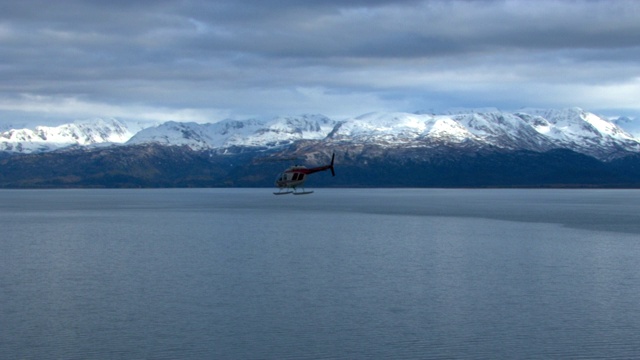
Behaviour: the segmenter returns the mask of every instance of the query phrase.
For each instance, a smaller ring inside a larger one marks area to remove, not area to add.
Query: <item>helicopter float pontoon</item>
[[[335,176],[334,165],[335,152],[332,156],[330,164],[322,166],[310,168],[303,166],[297,165],[289,167],[276,178],[275,185],[279,188],[279,192],[274,192],[275,195],[283,195],[287,194],[302,195],[314,193],[311,191],[305,191],[304,184],[308,176],[309,175],[321,171],[330,170],[333,176]],[[303,190],[298,191],[298,187]]]

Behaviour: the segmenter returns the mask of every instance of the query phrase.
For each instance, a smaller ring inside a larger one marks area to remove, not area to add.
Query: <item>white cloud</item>
[[[21,112],[28,114],[30,119],[39,114],[47,118],[66,118],[71,120],[95,117],[114,117],[118,118],[152,122],[179,121],[210,122],[220,120],[230,115],[228,111],[212,109],[192,109],[184,108],[178,109],[158,107],[152,107],[141,105],[118,105],[86,101],[72,97],[56,97],[26,94],[22,94],[17,98],[10,100],[0,99],[0,112],[12,113]]]
[[[16,116],[52,118],[106,116],[160,120],[209,121],[226,117],[262,116],[316,112],[339,116],[379,110],[409,111],[434,107],[571,107],[640,110],[640,103],[636,103],[640,70],[640,1],[573,0],[399,1],[332,0],[299,2],[291,0],[237,2],[228,0],[110,2],[74,1],[62,3],[30,0],[6,4],[0,16],[0,40],[3,52],[0,69],[0,123],[10,121]]]

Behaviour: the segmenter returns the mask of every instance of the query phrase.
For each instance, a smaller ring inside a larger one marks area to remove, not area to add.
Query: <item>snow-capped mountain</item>
[[[360,149],[371,145],[380,148],[432,148],[438,146],[466,149],[523,150],[543,152],[555,149],[567,149],[603,160],[609,160],[632,153],[640,153],[640,140],[618,126],[624,121],[614,122],[578,108],[560,110],[524,109],[514,112],[508,112],[495,109],[479,109],[467,111],[454,111],[443,114],[413,113],[371,113],[342,120],[334,120],[322,115],[305,115],[274,118],[270,120],[226,120],[206,124],[175,122],[168,122],[141,130],[134,135],[120,122],[114,119],[80,122],[54,127],[37,127],[33,129],[8,130],[0,134],[0,150],[23,153],[44,152],[71,145],[84,146],[105,143],[116,143],[129,145],[152,144],[187,146],[196,151],[209,150],[225,153],[228,149],[240,147],[266,149],[273,149],[305,140],[318,142],[327,147],[356,147]]]
[[[50,151],[74,145],[87,146],[109,143],[123,143],[130,139],[133,134],[128,129],[126,125],[115,119],[92,119],[94,120],[79,121],[54,127],[38,126],[32,129],[27,128],[6,130],[0,134],[0,151],[5,151],[19,153],[33,153]]]
[[[511,149],[523,149],[537,151],[547,151],[553,149],[568,149],[604,160],[616,157],[626,152],[640,152],[640,141],[611,122],[594,114],[578,108],[557,110],[524,109],[513,113],[495,112],[466,114],[453,117],[462,123],[476,135],[481,137],[484,142],[497,147]]]
[[[331,135],[335,139],[351,139],[359,142],[420,147],[444,144],[452,146],[459,144],[472,144],[478,147],[491,147],[508,150],[517,150],[546,151],[554,149],[568,149],[604,160],[610,159],[629,152],[640,152],[640,140],[636,138],[608,120],[577,108],[559,110],[547,110],[525,109],[514,113],[494,110],[451,113],[446,115],[396,113],[392,114],[368,114],[345,122]]]
[[[621,151],[640,152],[640,140],[613,123],[592,113],[587,112],[577,108],[559,110],[530,110],[520,116],[529,122],[539,133],[544,135],[551,140],[553,148],[565,148],[606,160],[607,158],[614,157]]]
[[[178,145],[186,145],[196,150],[211,149],[223,149],[237,146],[271,148],[301,140],[321,140],[329,147],[337,144],[370,145],[385,147],[427,148],[439,145],[516,150],[546,151],[554,149],[568,149],[604,160],[611,159],[630,152],[640,152],[640,141],[613,123],[603,118],[577,108],[559,110],[524,109],[516,112],[507,112],[491,109],[466,112],[460,111],[442,115],[418,113],[371,113],[340,121],[332,120],[321,115],[307,115],[296,117],[280,117],[268,121],[248,120],[244,121],[228,120],[211,124],[180,123],[170,122],[156,127],[143,130],[133,137],[127,144],[156,143]]]
[[[315,175],[314,183],[328,186],[459,187],[640,187],[640,141],[613,121],[576,108],[560,110],[523,109],[513,112],[485,109],[449,112],[443,114],[388,112],[371,113],[347,119],[335,120],[319,115],[280,117],[269,120],[227,120],[206,124],[170,122],[142,129],[133,136],[126,126],[115,120],[90,121],[59,126],[5,131],[0,136],[0,176],[0,187],[154,187],[271,186],[275,175],[285,164],[273,164],[269,159],[302,158],[305,165],[314,166],[328,163],[333,151],[339,166],[338,177]],[[26,154],[12,157],[10,152]],[[65,151],[49,151],[63,147]]]
[[[215,123],[204,124],[190,123],[168,122],[155,127],[144,129],[130,139],[126,144],[158,143],[168,145],[186,145],[195,150],[216,149],[222,149],[236,146],[257,147],[273,147],[290,143],[300,140],[323,140],[338,123],[322,115],[303,115],[295,117],[280,117],[267,121],[263,121],[254,119],[241,121],[237,120],[225,120]]]

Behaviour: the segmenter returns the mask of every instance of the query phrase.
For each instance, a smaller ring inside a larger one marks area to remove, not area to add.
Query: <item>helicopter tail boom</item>
[[[335,176],[334,164],[335,154],[336,153],[332,154],[331,164],[313,168],[296,169],[295,171],[307,174],[311,174],[316,172],[328,170],[331,170],[332,176]]]

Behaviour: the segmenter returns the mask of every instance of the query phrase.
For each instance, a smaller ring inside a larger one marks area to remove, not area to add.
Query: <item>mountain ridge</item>
[[[0,133],[0,151],[19,153],[30,153],[47,152],[74,145],[79,146],[89,146],[114,143],[122,143],[130,139],[133,135],[125,124],[114,118],[97,118],[89,120],[79,121],[57,126],[37,126],[32,129],[28,128],[10,129]]]
[[[214,123],[167,122],[140,130],[135,134],[122,129],[117,121],[98,121],[103,126],[93,127],[84,123],[28,132],[24,145],[10,142],[17,137],[15,132],[3,132],[0,140],[0,178],[0,187],[115,187],[272,186],[275,175],[289,164],[276,164],[280,159],[293,159],[310,166],[324,165],[335,151],[338,177],[334,178],[317,175],[310,181],[318,186],[419,187],[640,187],[640,141],[612,121],[577,108],[557,110],[522,110],[515,112],[493,110],[444,114],[389,112],[374,112],[338,121],[319,114],[277,117],[267,120],[225,120]],[[48,148],[47,139],[59,139]],[[66,135],[68,144],[58,141]],[[59,130],[62,134],[51,134],[52,129]]]
[[[624,130],[619,124],[578,108],[560,109],[528,109],[511,112],[490,109],[467,112],[460,111],[447,114],[407,113],[403,112],[374,112],[342,120],[334,120],[320,114],[278,117],[268,120],[236,120],[228,119],[211,123],[179,122],[171,121],[142,129],[134,134],[121,122],[115,119],[84,121],[52,127],[39,126],[34,129],[13,129],[0,133],[0,151],[12,153],[35,153],[52,151],[69,146],[90,146],[115,144],[134,145],[151,143],[174,146],[186,145],[195,150],[216,150],[222,152],[233,147],[242,147],[271,149],[306,140],[325,141],[327,145],[349,143],[361,145],[370,144],[391,147],[430,147],[435,144],[464,145],[474,144],[478,147],[494,147],[512,150],[548,151],[554,149],[569,149],[605,160],[640,152],[640,140]],[[633,124],[627,118],[620,124]]]

